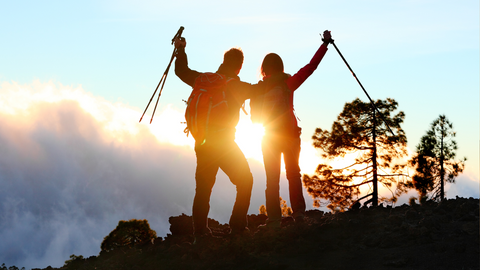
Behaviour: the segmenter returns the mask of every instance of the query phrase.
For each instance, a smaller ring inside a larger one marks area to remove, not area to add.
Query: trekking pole
[[[378,109],[369,95],[361,83],[352,69],[340,51],[334,42],[334,40],[332,39],[330,39],[330,43],[334,46],[336,50],[345,63],[356,80],[366,95],[370,101],[372,106],[378,113],[394,137],[395,135],[394,133],[386,121],[381,113]]]
[[[158,96],[152,115],[150,122],[150,124],[152,123],[153,119],[158,103],[160,97],[163,90],[164,85],[171,65],[176,54],[176,48],[174,48],[170,61],[166,69],[157,86],[140,119],[139,122],[141,122],[148,108],[158,89],[160,85],[161,84],[162,84]],[[175,35],[172,40],[172,44],[173,44],[176,38],[181,38],[182,33],[184,29],[182,25]]]

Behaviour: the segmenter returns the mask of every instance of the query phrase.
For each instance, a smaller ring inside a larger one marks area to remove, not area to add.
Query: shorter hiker
[[[212,190],[216,180],[216,175],[219,169],[223,170],[236,187],[237,195],[229,223],[232,234],[243,234],[247,229],[247,213],[249,208],[253,181],[253,177],[246,159],[243,153],[235,142],[236,126],[239,120],[239,112],[245,100],[250,98],[254,94],[259,94],[259,86],[241,82],[238,76],[244,60],[243,52],[239,49],[233,48],[225,53],[223,62],[215,73],[201,73],[189,68],[187,62],[187,56],[185,52],[186,41],[182,39],[175,39],[175,46],[178,51],[175,63],[175,73],[181,80],[193,88],[186,111],[187,126],[195,140],[195,150],[197,163],[195,175],[196,187],[192,211],[195,242],[200,237],[210,237],[211,233],[207,223],[210,206],[209,203]],[[199,104],[209,104],[208,100],[212,100],[212,105],[204,106]],[[210,98],[203,99],[206,95]]]
[[[279,191],[280,187],[281,157],[283,152],[287,178],[289,185],[289,196],[295,222],[302,222],[304,219],[306,206],[303,194],[299,161],[301,140],[300,139],[301,129],[298,125],[293,106],[293,93],[316,69],[326,52],[331,36],[330,31],[324,31],[324,41],[309,63],[292,76],[284,72],[284,66],[281,57],[274,53],[266,55],[261,66],[261,73],[263,77],[263,82],[266,86],[266,93],[252,98],[250,103],[252,121],[264,124],[265,134],[262,141],[262,150],[267,181],[266,186],[266,207],[268,218],[267,227],[280,227],[281,221],[280,195]]]

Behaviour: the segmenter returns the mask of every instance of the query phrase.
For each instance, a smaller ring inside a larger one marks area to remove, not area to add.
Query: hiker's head
[[[242,50],[238,48],[231,48],[231,49],[226,52],[225,52],[224,56],[223,65],[224,67],[231,70],[237,74],[235,75],[238,75],[242,67],[244,58]]]
[[[261,68],[261,75],[264,77],[272,75],[278,73],[283,73],[284,71],[284,67],[283,62],[281,58],[278,54],[272,53],[268,53],[265,57],[262,63]]]

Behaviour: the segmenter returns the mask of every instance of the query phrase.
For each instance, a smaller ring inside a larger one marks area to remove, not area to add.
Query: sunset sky
[[[243,50],[246,58],[239,78],[250,83],[258,82],[260,62],[267,53],[274,52],[282,56],[286,72],[292,74],[309,62],[321,43],[320,33],[328,29],[340,50],[372,98],[377,99],[394,98],[406,116],[403,126],[411,153],[435,119],[442,113],[453,123],[458,145],[457,159],[467,157],[465,170],[454,185],[447,185],[447,197],[479,197],[479,133],[480,129],[479,82],[479,1],[412,1],[315,1],[173,1],[134,0],[63,1],[0,1],[0,187],[0,263],[28,268],[61,267],[71,254],[89,256],[98,255],[102,239],[116,227],[119,220],[146,219],[160,237],[169,232],[168,216],[190,214],[194,191],[195,154],[192,148],[193,140],[183,134],[185,102],[191,89],[175,76],[172,64],[153,122],[149,124],[153,103],[141,124],[138,121],[168,64],[173,51],[171,40],[181,25],[185,27],[186,49],[190,67],[198,71],[216,71],[226,50],[236,46]],[[295,110],[302,128],[302,173],[312,173],[321,160],[311,141],[315,128],[329,129],[345,104],[357,98],[368,99],[332,45],[319,67],[295,94]],[[248,116],[242,115],[236,138],[249,160],[255,181],[250,211],[253,215],[264,202],[265,179],[261,158],[259,129],[251,124]],[[210,217],[224,223],[228,222],[236,189],[220,171],[212,196]],[[288,199],[286,179],[282,177],[281,197]],[[417,194],[413,191],[400,199],[403,204]],[[313,209],[311,198],[306,193],[308,209]]]

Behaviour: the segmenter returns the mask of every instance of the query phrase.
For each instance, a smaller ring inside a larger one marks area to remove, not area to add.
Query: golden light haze
[[[0,114],[4,114],[11,124],[27,128],[35,123],[24,122],[33,117],[18,117],[32,115],[37,111],[35,107],[40,104],[46,106],[63,101],[71,101],[80,106],[84,112],[92,116],[98,122],[92,127],[82,127],[87,131],[84,136],[92,136],[92,134],[102,137],[105,143],[121,144],[128,148],[135,148],[147,133],[153,135],[159,143],[189,148],[190,150],[179,148],[189,152],[193,149],[194,141],[192,136],[187,137],[184,131],[185,127],[184,108],[177,108],[169,104],[155,114],[152,124],[149,124],[151,116],[149,110],[140,124],[138,121],[141,115],[140,109],[129,106],[120,102],[112,103],[101,97],[96,96],[84,90],[81,85],[77,86],[67,86],[57,82],[42,82],[35,80],[31,84],[21,85],[15,82],[2,82],[0,90]],[[239,123],[237,127],[236,140],[249,162],[263,166],[263,159],[261,149],[261,139],[263,135],[263,126],[250,122],[250,116],[241,112]],[[300,164],[303,174],[313,174],[319,163],[328,163],[334,168],[346,167],[354,163],[356,154],[348,154],[343,158],[327,161],[322,160],[319,151],[313,147],[311,140],[303,140],[300,158]],[[469,179],[469,186],[477,181],[474,174],[469,172],[467,162],[467,169],[464,175],[465,179]],[[22,151],[30,151],[33,155],[36,149],[25,140],[25,144],[21,146]],[[265,177],[263,173],[254,175],[257,182],[263,182]],[[81,132],[82,126],[77,120],[75,127],[69,127]],[[466,188],[456,187],[459,183],[451,186],[457,193]],[[69,117],[67,107],[62,117]],[[286,172],[282,159],[282,173]],[[408,149],[409,157],[414,151]],[[388,191],[383,191],[384,196],[388,196]],[[246,105],[247,113],[249,110],[248,101]],[[185,164],[179,162],[179,168]],[[89,129],[100,129],[94,132]],[[52,119],[42,119],[47,122]]]

